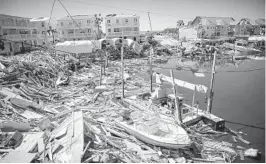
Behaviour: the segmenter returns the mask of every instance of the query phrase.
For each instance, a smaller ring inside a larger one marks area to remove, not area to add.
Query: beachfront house
[[[238,36],[246,36],[253,35],[254,30],[253,27],[253,23],[251,19],[245,18],[241,18],[243,19],[240,19],[236,25],[235,30],[235,35]]]
[[[110,14],[105,17],[106,39],[116,38],[120,38],[124,37],[124,39],[131,39],[135,41],[140,42],[140,32],[139,25],[140,27],[139,20],[140,17],[136,15],[124,15]]]
[[[209,17],[197,16],[191,23],[191,27],[197,30],[197,34],[198,38],[210,39],[214,39],[227,38],[234,36],[235,20],[231,17]]]
[[[248,18],[243,18],[239,20],[236,26],[236,35],[238,36],[242,36],[259,35],[265,35],[265,19],[261,18],[260,19],[252,20]]]
[[[101,29],[100,25],[98,26],[95,22],[95,15],[75,15],[71,17],[67,16],[57,20],[57,29],[59,36],[60,41],[65,41],[84,40],[93,40],[97,39],[97,35],[100,33]],[[73,17],[74,21],[72,19]]]
[[[260,19],[256,19],[254,22],[254,35],[265,35],[265,19],[261,18]]]

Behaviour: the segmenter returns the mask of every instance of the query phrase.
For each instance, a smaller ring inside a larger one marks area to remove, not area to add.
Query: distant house
[[[243,18],[237,23],[236,28],[236,35],[242,35],[246,36],[255,35],[265,35],[265,19],[259,18],[261,19],[252,20],[248,18]]]
[[[254,22],[254,35],[265,35],[265,19],[261,18],[260,19],[256,19]]]
[[[235,30],[235,35],[239,36],[248,35],[253,35],[253,23],[251,19],[246,18],[242,18],[236,25]]]
[[[197,16],[191,23],[191,27],[195,28],[196,29],[198,34],[198,38],[214,39],[226,37],[231,37],[234,35],[235,21],[232,17],[213,17]]]

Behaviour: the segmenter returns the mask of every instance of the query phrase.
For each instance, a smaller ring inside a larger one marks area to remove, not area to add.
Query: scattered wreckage
[[[63,56],[41,51],[37,51],[32,53],[9,57],[0,57],[1,68],[0,81],[1,85],[0,92],[1,99],[0,101],[1,157],[0,161],[5,163],[14,162],[21,162],[28,163],[33,162],[84,163],[93,162],[110,163],[123,162],[127,163],[156,162],[162,163],[207,162],[233,162],[239,155],[242,161],[245,156],[257,157],[259,154],[258,150],[245,148],[223,141],[215,140],[224,135],[231,135],[236,142],[240,141],[247,145],[250,143],[244,139],[241,134],[225,127],[223,120],[198,108],[196,104],[190,105],[183,103],[180,96],[179,101],[179,116],[176,115],[175,95],[168,94],[158,87],[151,94],[148,83],[138,76],[138,72],[148,69],[141,65],[148,64],[147,60],[137,59],[125,60],[126,65],[124,74],[125,88],[125,98],[120,97],[122,90],[120,85],[122,81],[118,62],[114,61],[106,64],[103,71],[101,66],[89,62],[82,63],[76,58],[71,55]],[[204,86],[193,84],[159,74],[155,74],[157,79],[203,93],[208,89]]]

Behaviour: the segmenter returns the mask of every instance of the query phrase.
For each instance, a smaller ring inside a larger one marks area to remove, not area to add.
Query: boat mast
[[[217,51],[215,49],[213,60],[212,70],[212,74],[210,88],[209,97],[208,99],[207,110],[210,114],[211,112],[213,97],[214,94],[213,91],[214,78],[216,77],[214,77],[215,73],[215,64]]]

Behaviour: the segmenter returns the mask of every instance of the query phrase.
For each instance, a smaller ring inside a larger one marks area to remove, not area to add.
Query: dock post
[[[152,83],[153,85],[152,78],[152,59],[153,49],[151,46],[150,51],[150,90],[152,93]]]
[[[151,44],[150,55],[150,90],[152,93],[152,61],[153,49]],[[149,21],[151,33],[151,37],[152,35],[152,28],[150,16],[148,11],[147,15],[148,14]]]
[[[212,74],[210,88],[209,96],[208,101],[207,108],[207,112],[211,113],[212,106],[213,96],[214,95],[213,90],[214,79],[215,77],[214,78],[215,72],[215,67],[216,55],[217,51],[215,49],[213,60],[212,70]]]
[[[108,65],[108,52],[106,50],[106,55],[105,66],[107,69]]]
[[[123,42],[123,38],[124,40],[123,36],[124,38],[123,31],[123,26],[122,29],[122,39],[121,54],[121,72],[122,86],[122,100],[124,97],[124,61],[123,54],[124,56],[123,52],[124,54],[123,47],[124,49]]]
[[[195,99],[196,87],[195,85],[194,90],[192,100],[192,108],[194,105]]]
[[[102,83],[102,62],[100,65],[100,79],[99,84],[101,87]]]
[[[176,108],[175,113],[175,120],[176,118],[178,123],[182,123],[181,109],[179,105],[179,98],[177,97],[177,93],[176,86],[174,80],[174,76],[173,71],[171,68],[170,72],[172,79],[173,92],[175,97],[175,110]]]

